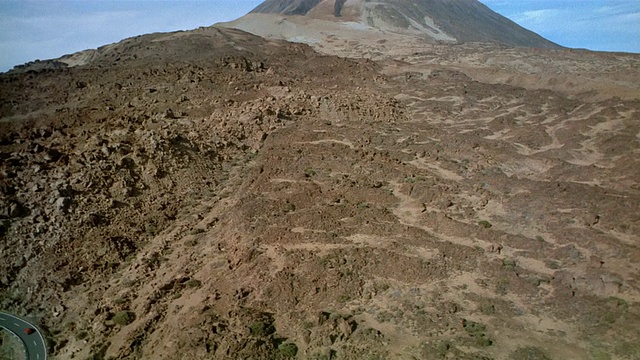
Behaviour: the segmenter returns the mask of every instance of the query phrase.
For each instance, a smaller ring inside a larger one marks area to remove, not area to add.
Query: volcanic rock
[[[562,359],[604,358],[628,359],[639,353],[640,170],[638,166],[640,95],[639,56],[560,49],[502,20],[474,1],[300,1],[266,2],[238,23],[264,30],[262,38],[237,29],[215,26],[188,31],[145,35],[57,59],[24,66],[0,77],[0,255],[0,309],[34,318],[53,346],[48,350],[57,358],[174,359],[319,359],[497,359],[531,355]],[[461,20],[478,25],[474,35]],[[272,38],[285,38],[311,44],[290,43]]]

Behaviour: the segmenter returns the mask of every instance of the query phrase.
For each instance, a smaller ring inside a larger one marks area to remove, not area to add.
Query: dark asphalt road
[[[0,311],[0,327],[4,328],[18,336],[22,341],[26,349],[28,360],[46,360],[47,358],[46,346],[44,338],[38,328],[34,325],[23,319]],[[24,330],[30,327],[36,331],[28,335]]]

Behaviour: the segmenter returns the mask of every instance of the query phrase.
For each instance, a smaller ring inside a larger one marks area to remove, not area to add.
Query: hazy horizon
[[[117,42],[129,37],[151,33],[193,29],[239,18],[261,3],[261,0],[213,0],[169,1],[147,0],[143,1],[5,0],[0,3],[0,71],[7,71],[15,66],[38,59],[42,60],[58,58],[64,55]],[[522,0],[517,2],[505,0],[480,0],[487,6],[504,16],[554,42],[566,47],[581,48],[598,51],[614,51],[640,53],[640,2],[633,0],[592,0],[586,1],[564,0]]]

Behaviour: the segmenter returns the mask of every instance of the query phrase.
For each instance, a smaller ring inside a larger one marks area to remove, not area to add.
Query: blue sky
[[[488,7],[524,27],[535,32],[548,39],[567,47],[604,51],[619,51],[640,53],[640,0],[480,0]]]
[[[263,0],[136,0],[0,0],[0,71],[7,71],[15,65],[38,59],[56,58],[66,54],[115,42],[128,37],[149,33],[191,29],[237,18],[243,15],[259,4]],[[525,27],[538,33],[547,38],[564,46],[606,51],[623,51],[640,53],[640,0],[481,0],[485,5]]]

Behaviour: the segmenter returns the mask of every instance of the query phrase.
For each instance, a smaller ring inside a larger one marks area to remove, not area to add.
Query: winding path
[[[44,338],[39,329],[33,324],[23,319],[7,313],[0,312],[0,326],[14,334],[21,339],[25,347],[28,360],[46,360],[47,358],[46,346]],[[30,328],[35,331],[28,335],[25,330]]]

